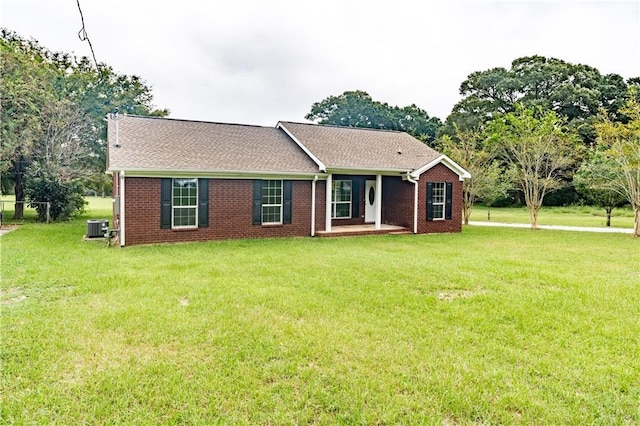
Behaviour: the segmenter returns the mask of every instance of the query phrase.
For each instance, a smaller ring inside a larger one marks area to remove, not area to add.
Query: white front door
[[[376,197],[376,180],[365,180],[365,222],[370,223],[375,222],[376,210],[376,203],[375,205]]]

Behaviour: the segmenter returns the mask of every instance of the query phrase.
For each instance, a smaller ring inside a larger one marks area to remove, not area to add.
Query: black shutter
[[[161,224],[161,229],[171,229],[172,205],[172,178],[161,178],[161,213],[160,218]]]
[[[209,223],[208,210],[209,212],[209,179],[203,178],[198,179],[198,227],[208,227]]]
[[[446,182],[445,215],[445,219],[450,220],[452,219],[452,183],[450,182]]]
[[[433,183],[428,181],[427,186],[427,195],[426,199],[427,221],[432,221],[433,219]]]
[[[283,222],[286,224],[290,224],[292,221],[292,181],[286,179],[283,183]]]
[[[360,195],[360,186],[363,181],[359,179],[353,179],[351,184],[352,190],[352,213],[351,218],[355,218],[359,217]]]
[[[257,179],[253,181],[253,225],[261,225],[262,221],[262,180]]]

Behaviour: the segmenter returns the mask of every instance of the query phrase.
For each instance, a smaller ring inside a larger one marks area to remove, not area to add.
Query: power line
[[[82,27],[78,33],[78,36],[81,41],[87,41],[89,45],[96,68],[97,68],[99,71],[100,67],[96,59],[95,53],[93,47],[86,30],[84,20],[83,13],[80,5],[80,1],[77,0],[77,4],[81,19]]]

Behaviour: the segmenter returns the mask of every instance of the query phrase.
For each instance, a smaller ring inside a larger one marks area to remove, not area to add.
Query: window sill
[[[262,224],[261,226],[264,228],[279,228],[284,226],[284,224],[280,223],[273,223],[269,224]]]
[[[171,228],[171,231],[176,232],[182,232],[197,231],[198,229],[198,227],[182,227],[178,228]]]

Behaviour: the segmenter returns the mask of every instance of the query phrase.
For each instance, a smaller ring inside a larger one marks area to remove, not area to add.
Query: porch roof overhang
[[[394,168],[356,168],[332,167],[328,166],[325,173],[335,174],[356,175],[374,175],[397,176],[401,176],[410,172],[411,170],[406,169]]]

